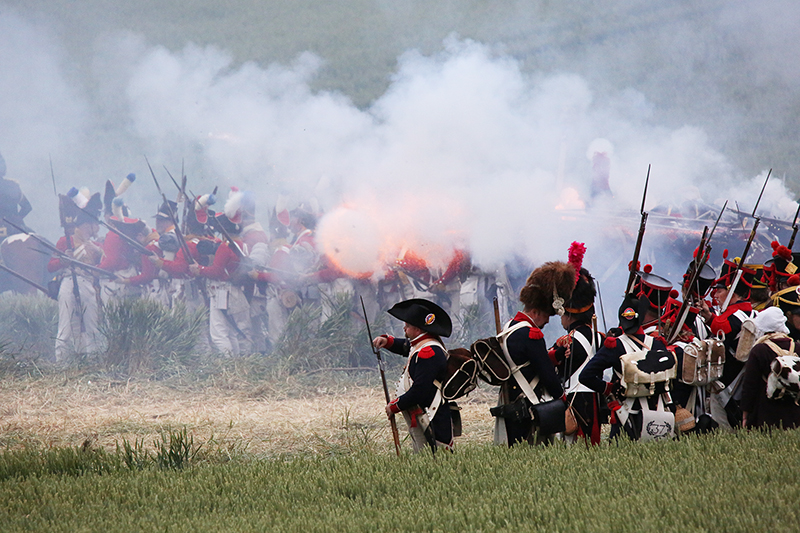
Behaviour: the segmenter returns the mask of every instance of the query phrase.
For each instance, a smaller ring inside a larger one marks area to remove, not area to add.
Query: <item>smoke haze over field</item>
[[[477,263],[488,268],[517,254],[535,262],[565,258],[570,241],[587,241],[587,267],[606,270],[609,246],[601,212],[638,209],[647,166],[652,165],[647,207],[697,198],[719,207],[727,199],[751,210],[771,162],[744,174],[702,125],[693,121],[690,111],[666,113],[663,104],[671,96],[680,103],[688,98],[680,89],[706,83],[711,113],[722,111],[719,122],[752,132],[768,126],[747,124],[745,113],[733,113],[724,91],[713,85],[714,62],[739,53],[754,75],[752,92],[774,95],[777,88],[786,88],[778,108],[789,114],[768,127],[783,131],[796,126],[798,56],[784,53],[797,38],[796,4],[772,0],[754,12],[739,6],[714,13],[720,34],[706,42],[697,35],[694,20],[669,21],[671,29],[652,36],[671,53],[684,54],[682,63],[661,66],[650,58],[612,48],[620,25],[550,48],[538,49],[538,61],[552,68],[532,68],[531,57],[519,58],[519,41],[483,42],[451,33],[432,51],[410,43],[399,56],[386,90],[367,105],[356,106],[346,94],[317,87],[329,61],[320,50],[296,53],[290,61],[259,63],[235,58],[223,43],[211,45],[186,42],[172,50],[124,28],[99,34],[92,41],[88,80],[60,39],[58,26],[46,18],[0,6],[0,147],[11,177],[19,180],[35,208],[27,224],[53,238],[58,232],[47,156],[53,159],[60,193],[74,185],[100,191],[106,178],[118,182],[130,171],[140,176],[126,197],[136,216],[151,217],[158,203],[143,157],[147,154],[166,190],[165,164],[175,175],[184,160],[191,190],[198,194],[234,185],[255,191],[262,222],[280,194],[297,203],[313,196],[330,216],[321,223],[322,244],[346,254],[348,243],[337,240],[342,234],[355,235],[354,243],[377,243],[374,259],[359,246],[352,251],[353,271],[368,271],[381,257],[405,246],[426,251],[435,264],[445,262],[454,247],[468,247]],[[782,219],[792,218],[796,205],[780,174],[767,187],[760,211]],[[603,146],[610,160],[610,186],[615,197],[590,201],[593,146]],[[581,225],[560,225],[550,215],[558,204],[570,210],[590,205]],[[388,19],[401,17],[397,7],[378,2]],[[575,58],[574,69],[566,68],[551,57]],[[623,73],[588,66],[593,62],[606,67],[615,62]],[[563,28],[550,27],[554,39],[565,34]],[[767,31],[777,19],[783,31]],[[652,95],[636,87],[659,87]],[[637,72],[649,81],[637,84]],[[754,96],[743,96],[745,108]],[[635,217],[626,222],[635,231]]]

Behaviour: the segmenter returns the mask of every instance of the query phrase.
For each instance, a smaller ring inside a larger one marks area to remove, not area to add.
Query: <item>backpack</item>
[[[788,350],[784,350],[771,340],[776,337],[770,336],[760,340],[759,343],[767,344],[775,353],[779,354],[770,365],[770,373],[767,379],[766,397],[773,400],[792,399],[796,404],[800,403],[800,357],[794,352],[795,344],[793,339]]]
[[[622,384],[625,389],[625,396],[629,398],[642,397],[648,397],[655,394],[656,384],[665,383],[665,390],[669,391],[669,381],[675,378],[677,373],[675,355],[667,349],[652,349],[652,337],[646,336],[644,344],[636,339],[641,347],[635,345],[631,337],[624,336],[619,337],[628,352],[620,356],[622,371],[620,378]]]
[[[452,350],[447,350],[447,367],[441,380],[436,380],[439,382],[442,393],[442,397],[447,401],[451,401],[465,396],[475,389],[477,385],[478,362],[473,358],[471,351],[464,348],[457,348]]]
[[[725,359],[725,348],[723,342],[715,338],[703,340],[696,338],[683,347],[683,362],[681,372],[680,381],[688,385],[697,386],[702,386],[721,378]]]

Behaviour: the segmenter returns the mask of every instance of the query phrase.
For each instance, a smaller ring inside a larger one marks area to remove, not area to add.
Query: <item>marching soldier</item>
[[[98,350],[98,304],[95,278],[83,269],[73,267],[59,256],[54,256],[47,265],[50,272],[62,271],[58,295],[59,320],[55,346],[55,359],[57,363],[66,363],[74,354],[90,354]],[[60,196],[60,204],[62,219],[66,234],[57,241],[56,248],[76,260],[93,266],[99,264],[103,250],[93,241],[99,230],[99,225],[96,220],[79,209],[73,201],[65,196]],[[89,199],[84,209],[91,215],[99,216],[103,205],[98,192]]]
[[[443,309],[434,303],[423,299],[412,299],[398,303],[388,310],[389,314],[403,322],[405,338],[401,339],[386,335],[373,338],[373,347],[384,348],[400,355],[408,355],[408,360],[398,385],[397,398],[385,406],[387,416],[402,412],[408,426],[415,453],[423,449],[426,443],[435,449],[453,450],[453,430],[449,403],[442,398],[442,393],[436,382],[441,378],[447,367],[447,353],[440,337],[449,337],[452,331],[452,321]]]

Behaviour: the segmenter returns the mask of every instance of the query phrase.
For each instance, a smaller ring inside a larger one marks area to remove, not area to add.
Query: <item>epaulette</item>
[[[534,326],[532,326],[529,331],[529,338],[535,340],[539,340],[544,338],[544,336],[542,332],[538,327]]]
[[[617,338],[612,336],[607,336],[605,340],[604,341],[604,347],[605,347],[609,349],[613,349],[617,347]]]
[[[427,359],[431,358],[435,356],[435,352],[431,346],[427,346],[423,348],[418,352],[418,356],[423,359]]]

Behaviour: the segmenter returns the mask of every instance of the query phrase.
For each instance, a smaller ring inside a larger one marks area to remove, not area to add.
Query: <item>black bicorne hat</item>
[[[416,298],[397,303],[387,311],[390,315],[400,320],[419,328],[428,333],[444,337],[449,337],[452,332],[452,321],[446,311],[436,304],[428,300]]]
[[[644,320],[645,314],[651,304],[646,296],[636,296],[629,294],[624,299],[618,311],[619,323],[620,328],[626,333],[631,334],[636,332],[640,327]]]

